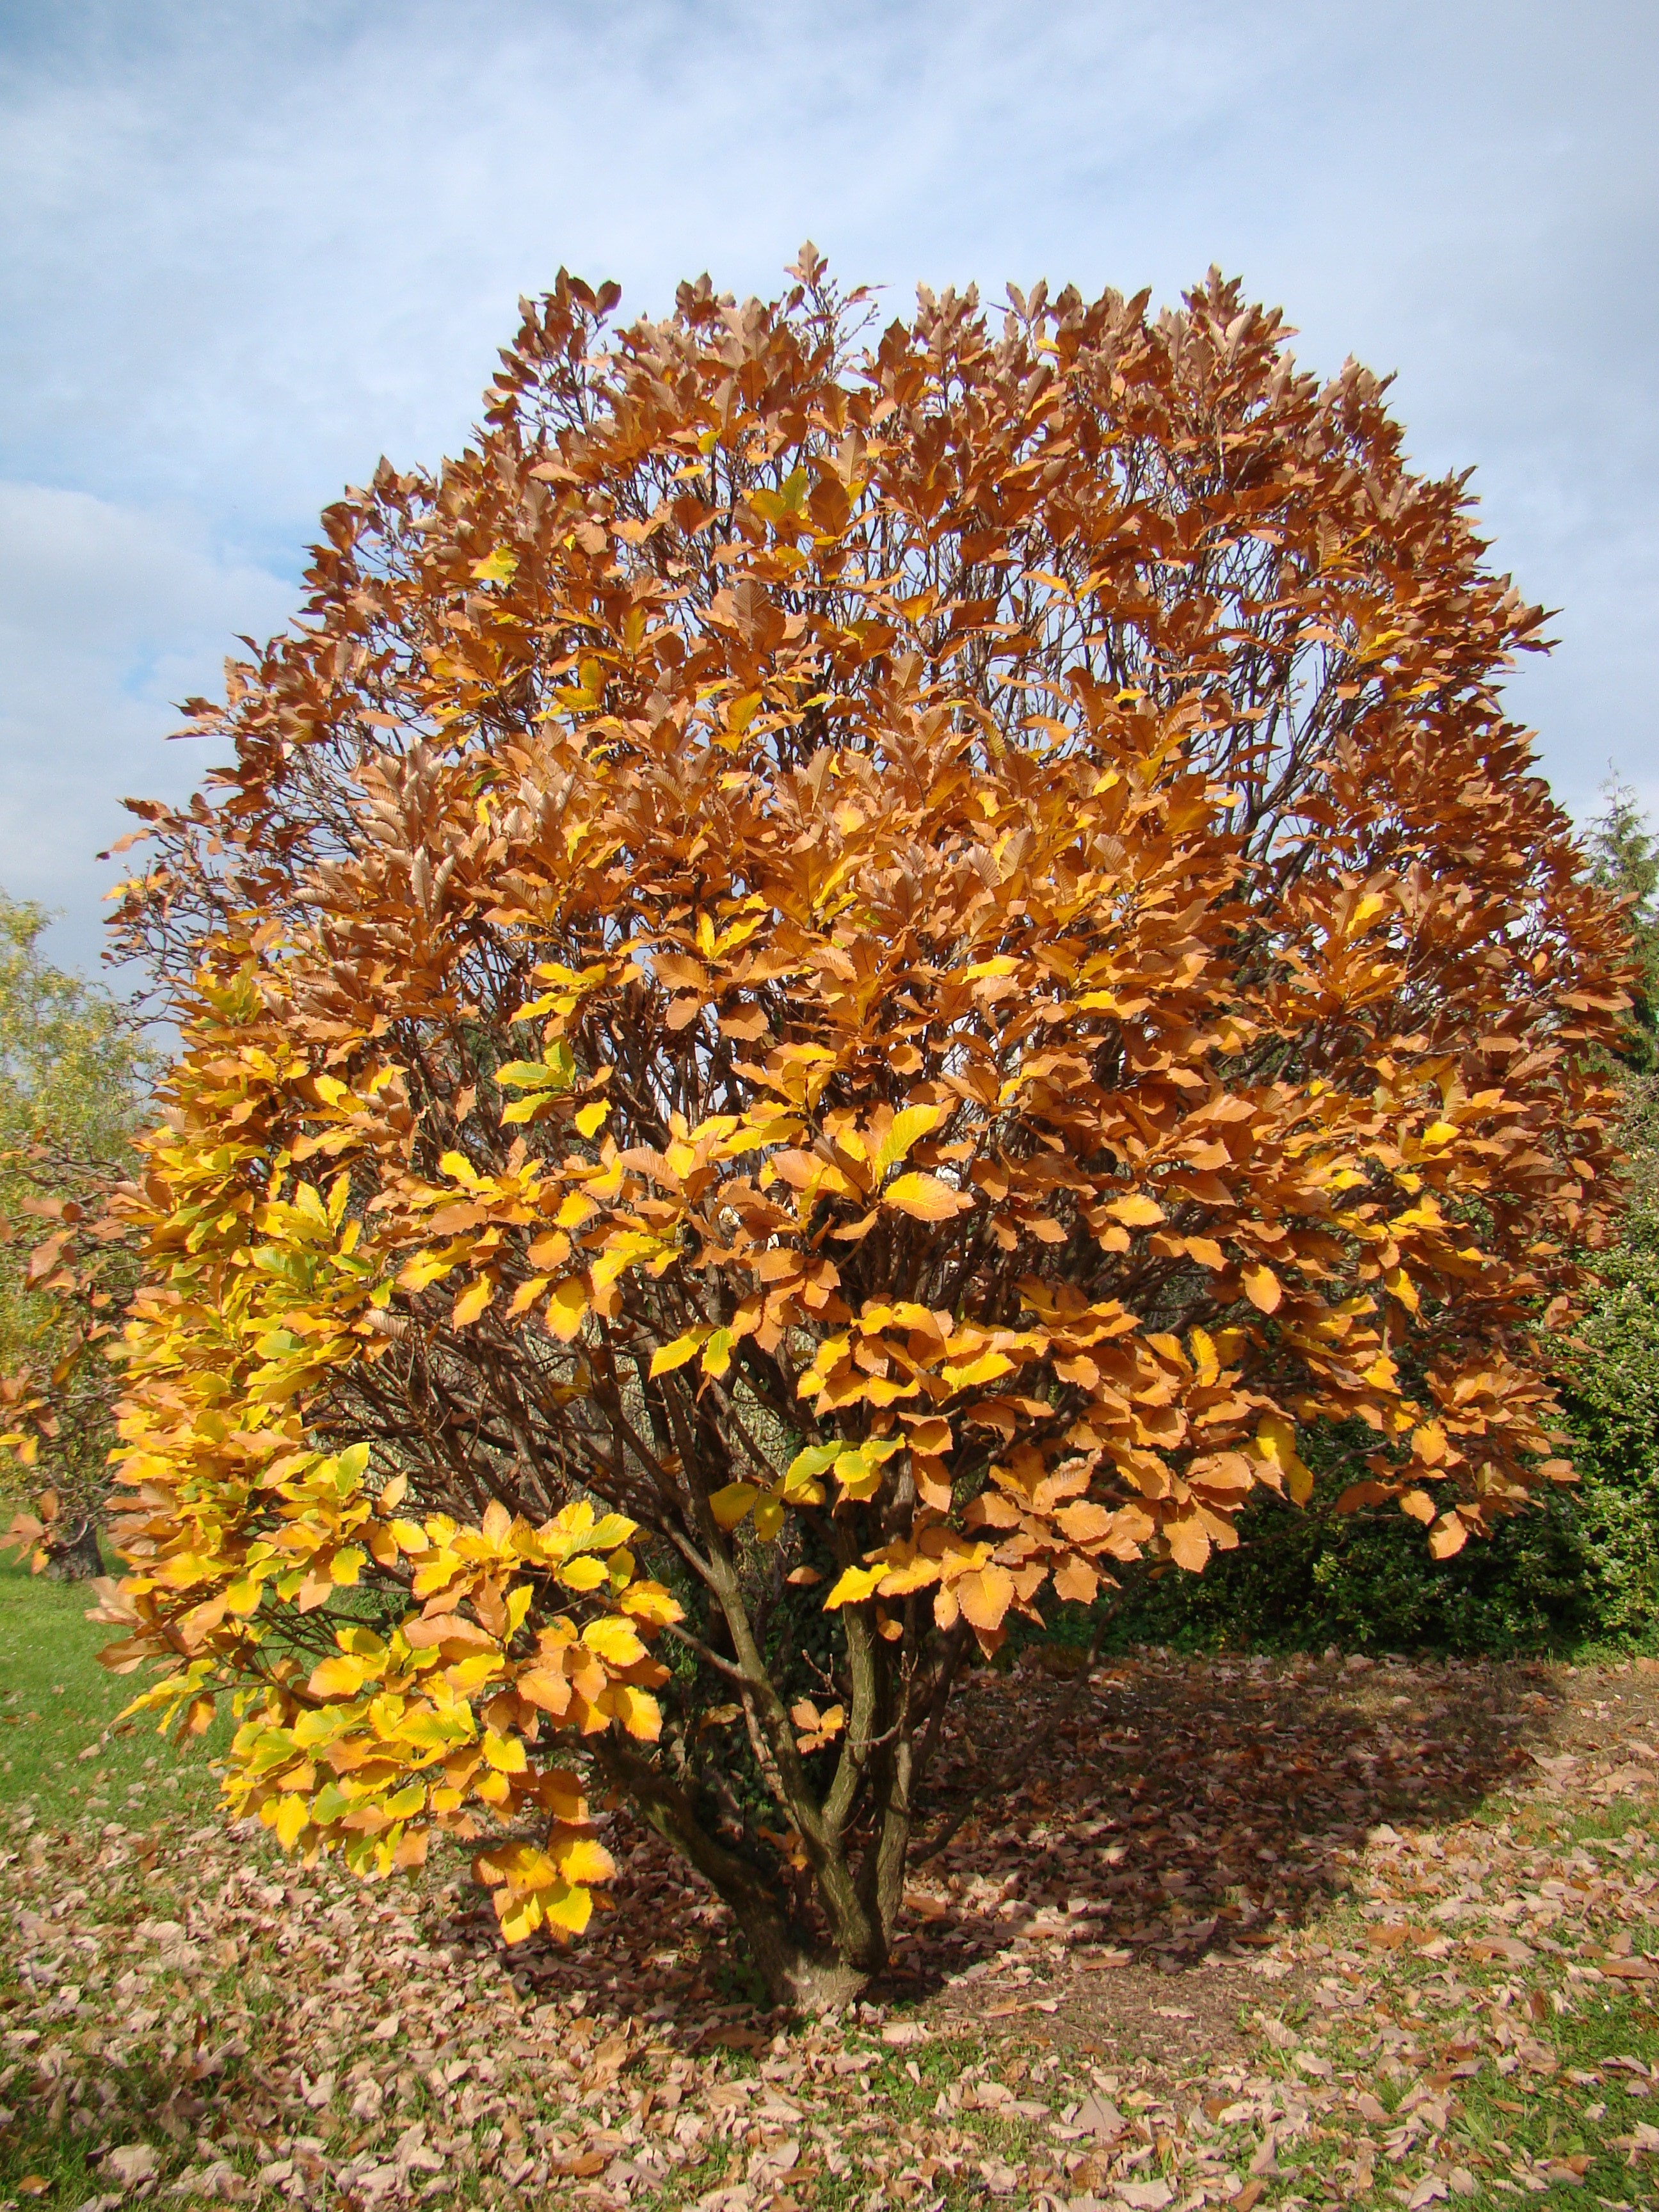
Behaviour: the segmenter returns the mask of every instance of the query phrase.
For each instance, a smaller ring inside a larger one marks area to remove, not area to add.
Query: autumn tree
[[[471,447],[433,475],[390,467],[326,513],[301,619],[196,711],[229,763],[187,811],[150,805],[125,926],[171,985],[181,1038],[134,1217],[148,1250],[121,1416],[123,1665],[170,1660],[149,1701],[199,1727],[226,1690],[243,1692],[228,1793],[290,1845],[382,1869],[417,1861],[434,1831],[474,1838],[507,1935],[579,1930],[610,1871],[588,1792],[620,1790],[726,1899],[780,1998],[842,1998],[883,1964],[953,1679],[1054,1603],[1088,1604],[1126,1561],[1201,1569],[1261,1485],[1303,1498],[1306,1431],[1339,1423],[1368,1440],[1350,1500],[1397,1500],[1443,1557],[1561,1479],[1535,1332],[1561,1327],[1608,1205],[1610,1100],[1595,1058],[1623,1006],[1624,941],[1497,690],[1542,618],[1486,566],[1462,483],[1412,476],[1378,380],[1352,364],[1324,386],[1295,369],[1281,320],[1218,277],[1153,320],[1142,298],[941,295],[875,336],[810,248],[773,305],[683,286],[672,319],[611,330],[615,294],[567,279],[524,313]]]
[[[102,1571],[97,1536],[106,1499],[115,1378],[108,1358],[138,1273],[132,1230],[109,1203],[136,1164],[130,1141],[142,1113],[153,1062],[137,1024],[104,989],[56,968],[41,952],[46,911],[0,892],[0,1498],[21,1506],[0,1540],[27,1552],[36,1565],[77,1579]]]
[[[1620,1057],[1635,1075],[1650,1077],[1659,1073],[1659,840],[1642,811],[1636,793],[1615,778],[1602,788],[1603,811],[1590,826],[1588,842],[1593,881],[1621,903],[1631,939],[1635,970],[1630,984],[1631,1009],[1622,1033]]]

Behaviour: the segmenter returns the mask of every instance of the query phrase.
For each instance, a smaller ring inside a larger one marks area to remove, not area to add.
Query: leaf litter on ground
[[[550,2201],[742,2212],[847,2203],[932,2211],[968,2203],[1170,2212],[1360,2201],[1381,2204],[1650,2203],[1659,2181],[1659,1964],[1654,1952],[1659,1669],[1183,1659],[1152,1653],[1068,1677],[1073,1655],[1049,1645],[1012,1675],[979,1675],[957,1712],[932,1815],[893,1967],[862,2004],[833,2018],[795,2022],[757,2007],[724,1908],[653,1839],[611,1815],[619,1906],[576,1945],[502,1947],[489,1903],[456,1856],[405,1883],[366,1889],[328,1865],[307,1872],[220,1823],[201,1774],[145,1821],[49,1819],[30,1802],[0,1808],[7,1915],[0,1954],[0,2204],[256,2203],[362,2207]]]

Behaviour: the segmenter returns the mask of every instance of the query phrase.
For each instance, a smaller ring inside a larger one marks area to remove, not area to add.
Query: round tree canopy
[[[302,617],[198,712],[231,763],[187,811],[144,805],[153,855],[125,894],[126,927],[173,982],[182,1038],[137,1212],[149,1255],[122,1409],[126,1661],[173,1655],[154,1700],[204,1722],[221,1689],[250,1689],[229,1788],[283,1839],[383,1867],[417,1857],[434,1826],[477,1834],[510,1930],[580,1926],[608,1864],[582,1801],[584,1753],[738,1903],[769,1966],[765,1826],[815,1881],[819,1935],[851,1972],[880,1962],[925,1765],[958,1659],[1144,1561],[1198,1571],[1261,1486],[1304,1500],[1310,1427],[1346,1437],[1353,1504],[1398,1501],[1443,1557],[1557,1479],[1541,1334],[1561,1326],[1607,1202],[1610,1094],[1596,1067],[1620,1007],[1621,938],[1496,688],[1542,619],[1486,567],[1462,483],[1412,476],[1377,380],[1354,365],[1323,387],[1293,368],[1281,322],[1218,277],[1153,321],[1142,299],[932,295],[878,335],[809,248],[771,306],[684,286],[670,320],[609,330],[615,295],[566,278],[525,313],[473,446],[433,476],[388,466],[327,513]]]

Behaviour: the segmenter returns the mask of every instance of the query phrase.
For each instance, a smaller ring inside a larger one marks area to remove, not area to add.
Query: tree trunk
[[[885,1941],[862,1912],[855,1910],[851,1926],[835,1929],[836,1899],[820,1881],[817,1892],[833,1926],[831,1942],[823,1945],[797,1919],[773,1879],[707,1832],[684,1791],[616,1736],[595,1739],[592,1747],[598,1762],[615,1785],[629,1796],[648,1826],[702,1873],[732,1911],[774,2004],[805,2014],[829,2009],[855,2001],[885,1961]]]
[[[765,1983],[773,2004],[805,2014],[835,2009],[858,2000],[872,1978],[873,1968],[841,1958],[831,1949],[812,1944],[799,1924],[729,1900],[744,1936],[745,1946]]]
[[[67,1541],[48,1540],[49,1559],[46,1571],[53,1577],[68,1581],[93,1580],[102,1575],[104,1571],[96,1523],[89,1517],[75,1537]]]

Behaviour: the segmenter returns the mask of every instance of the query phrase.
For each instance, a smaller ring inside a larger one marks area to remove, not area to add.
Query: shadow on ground
[[[1127,1660],[1066,1680],[1068,1653],[1047,1646],[1012,1674],[981,1674],[962,1699],[938,1768],[894,1965],[870,1996],[877,2002],[986,2019],[1047,2014],[1056,2033],[1144,2046],[1168,2042],[1187,2017],[1210,2042],[1237,2040],[1239,2004],[1293,1975],[1274,1948],[1344,1893],[1369,1832],[1401,1824],[1456,1823],[1551,1752],[1564,1700],[1555,1672],[1523,1664]],[[568,1951],[526,1948],[514,1959],[521,1983],[557,1997],[583,1996],[593,2012],[707,2016],[706,2039],[742,2045],[770,2034],[737,1937],[725,1912],[659,1846],[619,1816],[614,1845],[624,1863],[615,1920]],[[496,1942],[489,1906],[464,1891],[455,1935],[481,1948]],[[928,1838],[950,1836],[931,1856]]]

